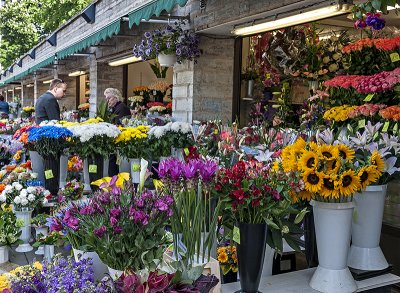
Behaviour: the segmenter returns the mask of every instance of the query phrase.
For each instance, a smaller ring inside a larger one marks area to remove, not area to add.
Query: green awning
[[[96,32],[92,34],[80,41],[58,52],[57,53],[57,59],[62,59],[97,43],[103,41],[112,36],[119,33],[121,25],[120,18],[112,23]]]
[[[128,15],[129,19],[129,28],[132,28],[133,24],[139,25],[142,19],[148,20],[154,15],[158,17],[164,9],[166,12],[170,12],[176,5],[182,6],[181,7],[185,6],[188,0],[154,0],[138,8],[133,11]]]
[[[27,74],[31,73],[35,71],[40,68],[44,67],[52,63],[54,63],[55,57],[56,56],[52,56],[44,60],[33,66],[27,70]]]

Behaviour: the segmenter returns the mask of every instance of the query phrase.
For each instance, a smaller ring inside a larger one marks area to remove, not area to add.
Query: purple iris
[[[385,26],[385,20],[382,18],[381,18],[379,13],[375,14],[371,13],[368,13],[367,16],[366,21],[365,21],[367,25],[372,27],[372,29],[376,30],[380,30],[384,28]]]

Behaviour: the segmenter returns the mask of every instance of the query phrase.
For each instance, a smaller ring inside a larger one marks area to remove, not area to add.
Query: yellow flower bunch
[[[334,107],[329,110],[325,112],[323,118],[326,120],[332,120],[337,122],[340,121],[346,121],[349,117],[349,113],[353,110],[359,106],[354,106],[342,105],[344,106],[340,106]]]
[[[98,117],[94,118],[91,118],[85,121],[80,123],[80,125],[93,124],[97,123],[104,122],[104,120],[102,118]]]
[[[23,107],[23,111],[28,113],[33,112],[35,112],[35,108],[31,106],[26,106],[28,107]]]
[[[293,172],[303,184],[303,190],[291,194],[295,202],[300,198],[304,200],[315,199],[322,201],[349,201],[354,193],[377,181],[382,174],[385,165],[382,157],[377,151],[373,152],[368,161],[363,164],[354,165],[355,151],[347,146],[342,144],[335,145],[317,144],[313,142],[307,144],[301,137],[292,145],[288,146],[283,150],[281,155],[282,161],[282,166],[285,172]]]
[[[124,186],[125,181],[129,181],[130,177],[129,173],[123,172],[124,173],[120,173],[117,175],[117,179],[115,183],[116,187],[123,188]],[[91,182],[92,185],[100,186],[105,183],[110,183],[112,179],[112,177],[104,177],[95,181]],[[109,186],[103,188],[106,192],[109,188],[110,190]]]
[[[237,258],[236,247],[234,246],[226,246],[222,247],[217,248],[217,259],[220,265],[222,271],[224,275],[228,273],[230,271],[237,272],[238,270]]]
[[[10,285],[9,280],[7,276],[7,274],[4,274],[0,276],[0,292],[3,292],[3,290],[8,289],[10,289]]]
[[[61,120],[63,121],[60,121],[57,123],[64,127],[69,127],[79,125],[79,123],[77,122],[72,122]]]
[[[136,127],[119,127],[120,131],[121,129],[121,134],[115,139],[115,143],[123,142],[127,142],[133,140],[143,139],[147,138],[147,134],[150,128],[149,126],[140,125]]]

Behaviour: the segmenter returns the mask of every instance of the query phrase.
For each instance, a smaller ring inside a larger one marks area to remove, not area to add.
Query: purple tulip
[[[112,217],[110,219],[111,226],[114,227],[118,224],[118,220],[116,218]]]
[[[384,28],[385,26],[385,20],[382,18],[381,18],[379,13],[375,14],[371,13],[367,13],[366,23],[367,25],[372,27],[372,29],[376,30],[380,30]]]
[[[110,211],[111,218],[112,217],[118,219],[119,219],[120,216],[122,212],[120,208],[112,208]]]
[[[169,209],[169,205],[162,199],[159,199],[156,201],[154,206],[160,211],[167,211]]]
[[[93,232],[96,237],[101,238],[102,238],[105,233],[106,233],[107,229],[104,225],[99,228],[94,230],[94,232]]]
[[[116,234],[121,234],[123,230],[122,227],[118,226],[116,226],[115,228],[114,226],[113,234],[118,235]]]
[[[218,169],[218,165],[213,161],[205,161],[201,169],[200,170],[200,174],[204,182],[208,182],[212,181],[213,177],[214,177],[216,172]]]
[[[93,207],[88,205],[86,206],[82,208],[81,207],[80,214],[83,215],[91,215],[95,213],[95,211]]]

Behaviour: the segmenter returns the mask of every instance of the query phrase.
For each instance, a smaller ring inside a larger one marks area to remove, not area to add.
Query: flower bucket
[[[356,193],[354,197],[355,207],[352,226],[352,244],[350,248],[347,265],[352,268],[363,270],[381,270],[386,269],[389,265],[385,258],[384,254],[379,246],[384,208],[385,198],[386,197],[387,185],[380,185],[376,186],[367,186],[365,191],[360,193]]]
[[[108,158],[104,158],[103,167],[103,177],[106,177],[110,175],[108,175],[109,169],[109,158],[107,157]]]
[[[45,188],[49,190],[52,195],[52,196],[56,196],[58,192],[59,188],[60,174],[60,157],[49,156],[44,158],[44,162]]]
[[[131,176],[131,181],[134,183],[140,183],[140,182],[141,160],[139,159],[129,159],[130,164]]]
[[[29,241],[31,237],[31,222],[32,210],[15,210],[14,212],[15,214],[17,219],[21,219],[25,225],[20,228],[20,229],[22,233],[19,239],[21,239],[24,243],[19,245],[16,249],[17,252],[28,252],[33,250],[33,248],[29,243]]]
[[[247,97],[251,97],[253,96],[254,88],[254,80],[248,80],[247,87]]]
[[[66,184],[68,167],[68,156],[64,155],[61,155],[60,160],[60,173],[59,184],[59,188],[63,188]]]
[[[9,261],[9,253],[8,246],[0,246],[0,264],[1,264],[5,263]]]
[[[267,230],[267,224],[255,224],[239,223],[240,237],[240,244],[237,245],[237,250],[239,274],[241,288],[241,292],[252,293],[257,293],[262,273],[265,253]]]
[[[182,148],[178,148],[172,147],[171,150],[171,157],[178,159],[182,161],[184,161],[184,152]]]
[[[89,173],[89,167],[87,159],[85,159],[83,163],[83,168],[84,186],[84,192],[91,192],[90,182]]]
[[[353,202],[343,203],[329,203],[314,201],[310,203],[313,207],[319,264],[310,281],[310,287],[318,291],[326,293],[332,293],[334,292],[349,293],[357,291],[357,286],[347,266],[347,258],[350,244],[351,230],[351,224],[353,212],[355,204]]]
[[[46,236],[48,235],[48,227],[44,226],[45,227],[35,227],[36,237],[37,239],[39,236],[39,234],[43,234],[41,235]],[[35,250],[35,255],[44,255],[44,245],[40,245],[36,251]]]
[[[108,271],[112,279],[115,281],[123,274],[123,271],[113,269],[113,268],[108,267]]]
[[[161,66],[165,67],[169,67],[174,66],[174,65],[177,61],[177,56],[174,54],[165,54],[161,53],[159,54],[158,55],[158,61],[160,65]]]
[[[130,169],[131,169],[129,160],[125,158],[121,158],[121,162],[119,166],[119,172],[121,173],[123,172],[130,173]]]
[[[33,172],[38,174],[38,180],[44,182],[44,167],[43,158],[38,152],[34,151],[29,151],[30,161],[31,159],[32,170]]]
[[[88,252],[80,250],[73,248],[74,257],[76,262],[77,262],[81,259],[85,259],[90,258],[92,259],[93,265],[94,275],[96,280],[101,280],[108,271],[107,267],[100,259],[97,253],[92,251]]]
[[[49,261],[51,260],[54,255],[54,245],[44,245],[44,256],[43,258],[48,260]]]

